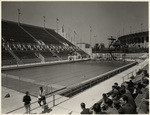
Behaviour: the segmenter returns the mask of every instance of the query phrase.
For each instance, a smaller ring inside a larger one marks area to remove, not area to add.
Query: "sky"
[[[96,43],[104,43],[107,47],[109,42],[107,39],[112,35],[115,39],[119,36],[125,35],[131,33],[143,30],[143,31],[148,29],[148,2],[109,2],[95,1],[97,2],[90,1],[78,2],[68,1],[60,2],[62,1],[57,2],[51,1],[39,2],[41,1],[28,2],[30,1],[22,2],[4,1],[1,3],[2,7],[2,19],[5,20],[13,21],[18,22],[18,10],[16,9],[20,9],[21,14],[20,17],[20,22],[23,23],[43,27],[44,23],[44,19],[43,16],[45,16],[45,27],[47,28],[56,29],[57,27],[56,19],[59,18],[58,25],[60,35],[62,31],[61,29],[64,24],[64,30],[67,35],[67,39],[72,39],[75,37],[76,42],[81,42],[90,43],[90,37],[91,39],[92,46]],[[91,25],[92,31],[90,28]]]

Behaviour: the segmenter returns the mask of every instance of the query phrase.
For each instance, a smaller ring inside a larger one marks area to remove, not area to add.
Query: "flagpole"
[[[141,23],[141,31],[142,33],[142,29],[143,23]]]
[[[75,44],[75,30],[74,32],[74,46]]]
[[[90,45],[92,48],[91,40],[92,28],[90,25]]]
[[[20,16],[21,12],[20,14],[20,9],[16,9],[18,10],[18,25],[20,25]]]
[[[45,16],[43,16],[44,22],[44,30],[45,28]]]
[[[123,36],[124,34],[124,27],[123,29]]]
[[[58,23],[59,19],[57,17],[56,21],[57,27],[56,26],[57,30],[57,34],[58,32]]]
[[[64,24],[62,27],[62,33],[65,38],[64,33]]]
[[[96,39],[97,35],[93,36],[95,37],[95,45],[96,43]]]
[[[130,26],[130,35],[132,32],[132,26]]]

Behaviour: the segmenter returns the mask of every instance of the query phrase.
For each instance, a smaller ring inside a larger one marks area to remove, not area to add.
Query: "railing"
[[[130,79],[132,76],[135,76],[139,69],[136,69],[126,75],[121,78],[123,78],[123,82]]]
[[[143,69],[147,64],[148,66],[149,60],[147,59],[141,63],[138,67],[126,75],[121,78],[123,78],[123,82],[130,79],[130,77],[135,76],[136,76],[136,73],[140,70],[138,69]]]

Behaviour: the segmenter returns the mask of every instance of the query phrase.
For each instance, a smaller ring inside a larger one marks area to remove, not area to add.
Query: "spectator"
[[[131,94],[131,92],[124,85],[121,85],[121,88],[120,88],[120,94],[122,92],[123,95],[125,93]],[[123,91],[123,92],[122,91]]]
[[[118,110],[118,113],[121,114],[136,114],[136,110],[135,112],[134,107],[130,104],[127,96],[122,96],[120,99],[120,106]]]
[[[149,86],[149,79],[142,79],[142,81],[145,88],[148,84]]]
[[[140,104],[140,108],[144,114],[148,114],[149,112],[149,89],[147,89],[147,92],[146,90],[145,95],[143,99],[142,99]]]
[[[126,96],[128,99],[128,103],[130,103],[133,107],[136,112],[136,107],[137,107],[135,103],[134,98],[132,96],[130,92],[126,93],[126,89],[124,88],[119,92],[123,95],[121,96]]]
[[[112,100],[108,98],[106,94],[101,95],[103,96],[102,101],[102,107],[105,106],[105,108],[109,107],[113,107],[112,106],[113,101]]]
[[[119,87],[117,82],[115,82],[114,85],[118,91],[120,88],[121,87]]]
[[[30,105],[31,97],[29,96],[29,92],[27,90],[25,97],[24,95],[23,100],[26,111],[27,114],[30,113]]]
[[[109,96],[112,96],[112,99],[115,100],[118,98],[119,91],[118,90],[115,86],[112,86],[112,90],[106,94]]]
[[[43,90],[43,87],[38,88],[41,90],[39,90],[38,101],[38,102],[41,107],[41,103],[42,101],[44,106],[46,103],[45,90]]]
[[[100,105],[97,103],[95,103],[93,107],[94,112],[93,110],[94,113],[92,114],[108,114],[106,112],[102,112],[101,109]]]
[[[144,87],[140,82],[136,84],[135,87],[134,91],[132,95],[134,99],[138,96],[137,95],[142,93],[141,89]]]
[[[131,79],[128,83],[127,81],[128,87],[127,88],[131,93],[132,94],[134,90],[134,85],[135,85],[132,81]]]
[[[82,111],[81,114],[91,114],[91,113],[90,109],[89,109],[85,107],[85,103],[81,103],[81,107]]]

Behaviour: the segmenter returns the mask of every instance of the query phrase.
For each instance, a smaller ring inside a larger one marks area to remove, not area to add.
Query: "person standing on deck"
[[[41,103],[42,101],[44,106],[46,103],[45,90],[44,91],[43,87],[38,88],[41,90],[39,90],[38,101],[39,105],[42,106]]]
[[[26,111],[27,115],[29,113],[30,115],[30,109],[31,111],[30,105],[31,97],[29,96],[29,92],[27,90],[25,97],[24,95],[23,100]]]

